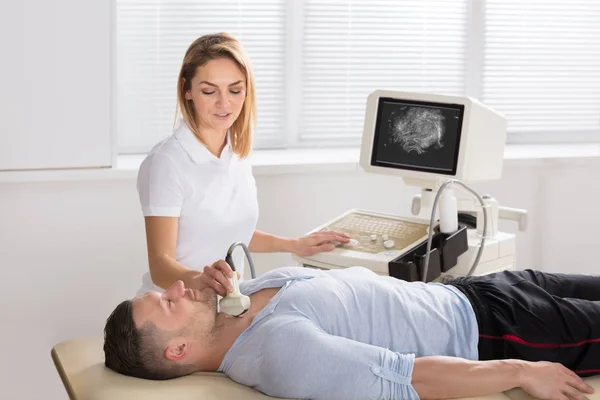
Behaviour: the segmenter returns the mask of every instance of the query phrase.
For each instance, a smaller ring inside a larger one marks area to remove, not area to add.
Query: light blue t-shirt
[[[274,397],[321,399],[419,399],[411,383],[415,357],[432,355],[452,356],[477,360],[478,327],[472,306],[465,296],[453,286],[434,283],[408,282],[391,277],[379,276],[363,267],[327,271],[298,267],[286,267],[271,271],[254,280],[241,282],[240,289],[246,296],[265,288],[282,288],[259,313],[251,324],[237,339],[227,353],[219,369],[235,381]]]

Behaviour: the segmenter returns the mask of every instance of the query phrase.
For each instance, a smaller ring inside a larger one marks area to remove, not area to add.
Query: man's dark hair
[[[168,337],[152,323],[148,322],[138,329],[133,321],[132,304],[131,300],[125,300],[118,305],[108,318],[105,326],[104,337],[105,366],[118,373],[139,378],[155,380],[165,380],[187,375],[193,372],[193,365],[183,365],[164,359],[164,351]]]

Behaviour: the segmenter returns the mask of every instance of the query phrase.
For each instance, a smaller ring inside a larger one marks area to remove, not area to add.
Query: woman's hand
[[[196,272],[192,280],[195,287],[199,290],[209,287],[213,289],[218,295],[223,296],[228,295],[226,294],[234,289],[228,279],[233,277],[233,271],[227,262],[223,260],[218,260],[210,266],[206,266],[201,273]],[[236,271],[238,278],[240,277],[240,273]]]
[[[305,257],[314,255],[315,254],[326,251],[330,251],[334,249],[336,244],[333,242],[348,243],[351,238],[347,235],[341,232],[331,231],[326,232],[316,232],[295,240],[292,252],[297,255]]]
[[[521,383],[521,388],[535,398],[546,400],[587,400],[586,394],[593,394],[594,390],[588,385],[576,374],[559,363],[541,362],[530,362],[525,365],[520,379]]]

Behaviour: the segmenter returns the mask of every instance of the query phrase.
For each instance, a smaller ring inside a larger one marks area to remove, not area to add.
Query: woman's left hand
[[[293,253],[302,257],[311,256],[318,253],[332,250],[336,247],[334,242],[347,243],[352,239],[347,235],[341,232],[331,231],[325,232],[316,232],[295,240],[294,245]]]

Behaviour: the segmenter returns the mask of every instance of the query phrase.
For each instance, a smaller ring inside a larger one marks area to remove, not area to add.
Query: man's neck
[[[213,336],[210,347],[210,353],[203,356],[201,361],[198,362],[199,371],[213,371],[218,370],[225,356],[235,341],[252,323],[256,316],[278,292],[280,288],[264,289],[250,295],[251,305],[249,310],[240,317],[233,317],[220,312],[216,318]]]
[[[232,317],[221,313],[217,316],[216,327],[211,345],[210,354],[201,361],[199,366],[202,371],[213,371],[218,370],[225,356],[235,341],[243,331],[249,327],[253,319],[247,318],[240,318]]]

